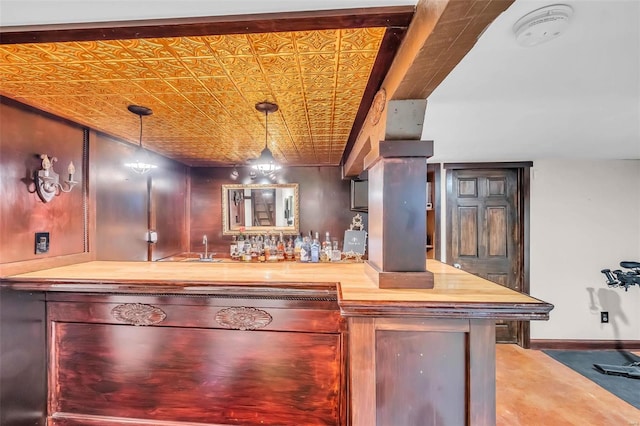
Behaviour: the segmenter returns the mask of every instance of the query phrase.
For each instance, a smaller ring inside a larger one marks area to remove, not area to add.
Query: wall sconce
[[[73,176],[75,172],[75,168],[72,161],[69,163],[68,170],[68,180],[65,180],[62,185],[60,182],[59,176],[53,169],[53,163],[57,162],[57,158],[53,157],[49,158],[47,154],[43,154],[39,157],[42,159],[41,169],[37,171],[35,178],[36,188],[38,194],[42,201],[46,203],[52,200],[54,196],[59,195],[63,192],[70,192],[78,182],[73,180]]]

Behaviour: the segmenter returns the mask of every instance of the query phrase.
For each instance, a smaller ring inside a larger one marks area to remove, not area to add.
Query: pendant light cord
[[[265,111],[265,148],[268,148],[267,142],[268,140],[268,111]]]
[[[140,121],[140,127],[139,142],[139,146],[141,150],[142,148],[142,125],[143,127],[142,119],[142,115],[139,115]]]

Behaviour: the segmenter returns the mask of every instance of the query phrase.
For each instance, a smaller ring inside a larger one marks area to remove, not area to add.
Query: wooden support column
[[[381,154],[368,169],[369,189],[369,258],[366,271],[380,288],[433,288],[433,275],[426,270],[425,254],[426,232],[426,159],[433,155],[433,141],[384,141],[379,144]]]

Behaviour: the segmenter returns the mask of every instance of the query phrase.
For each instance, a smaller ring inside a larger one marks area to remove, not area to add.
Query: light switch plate
[[[49,232],[36,232],[35,235],[35,254],[40,254],[47,253],[49,250],[50,237]]]

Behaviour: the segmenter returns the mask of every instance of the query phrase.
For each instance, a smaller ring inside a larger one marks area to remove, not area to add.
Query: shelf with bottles
[[[337,262],[342,261],[342,253],[339,248],[339,243],[336,238],[332,239],[327,231],[324,241],[320,242],[319,233],[315,231],[315,236],[310,230],[309,235],[303,237],[302,233],[284,236],[281,232],[278,237],[269,234],[246,236],[241,234],[236,239],[234,235],[230,248],[230,256],[232,260],[251,262],[266,262],[293,261],[315,263]]]

